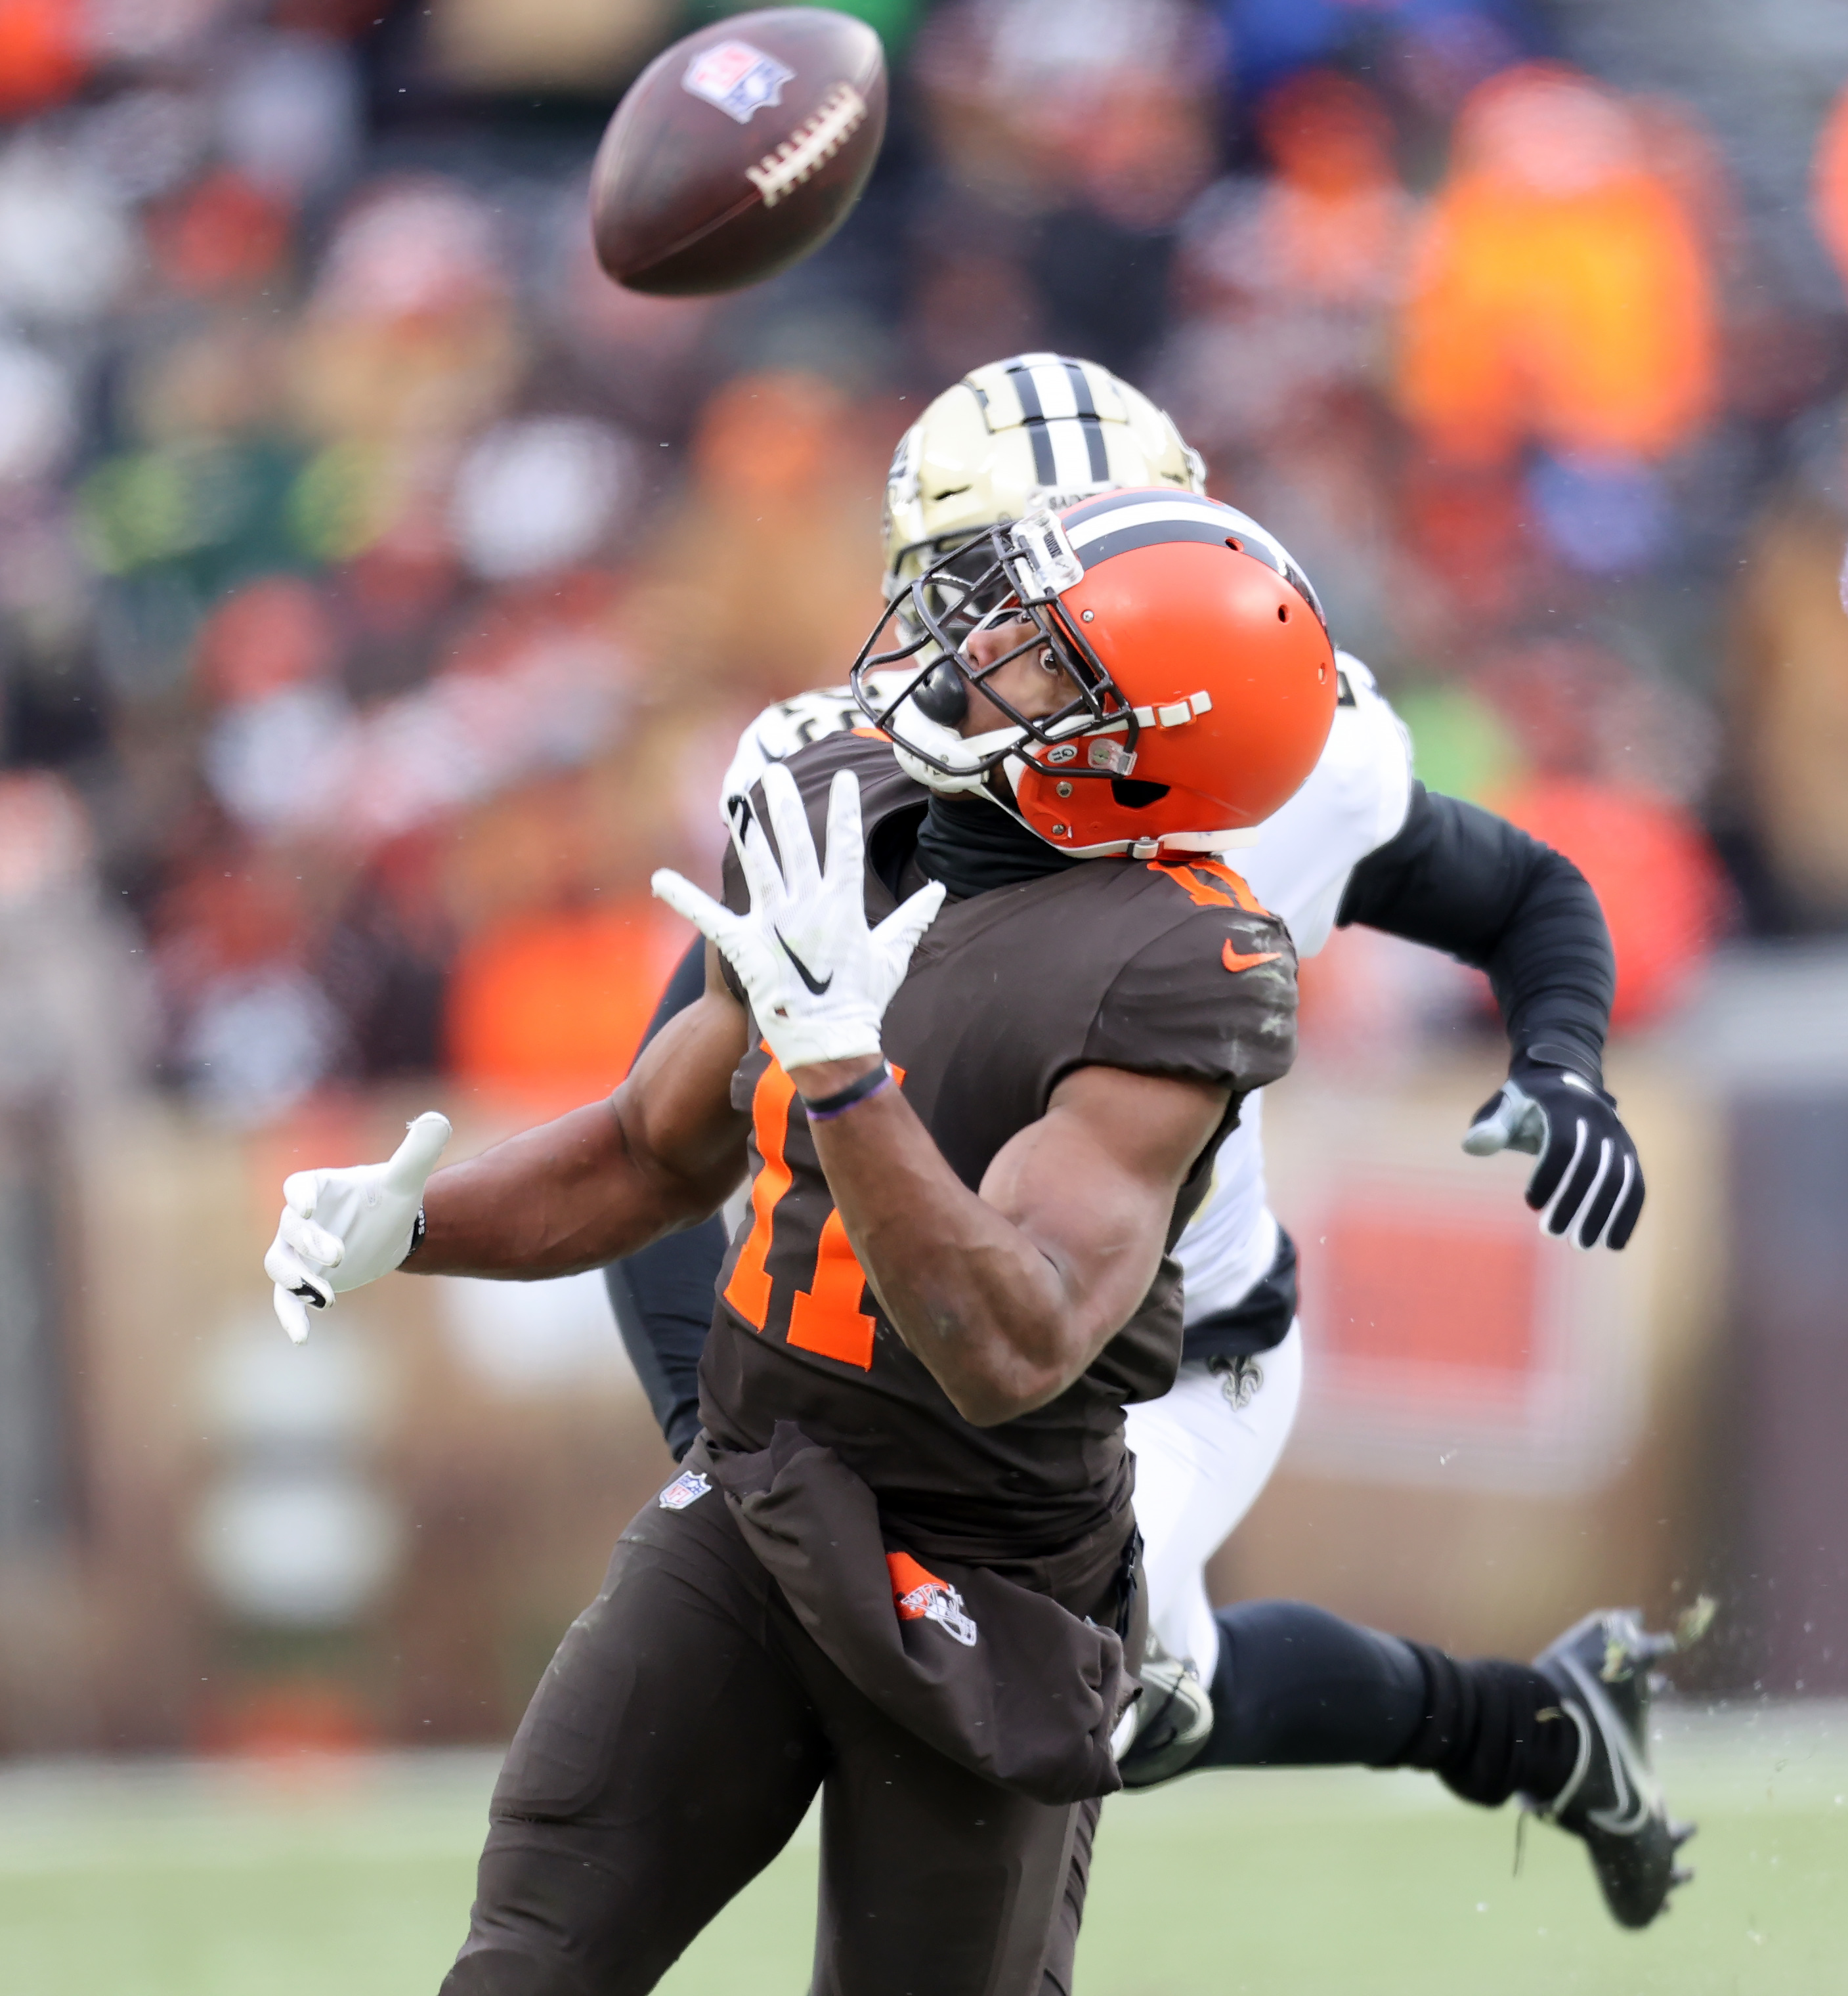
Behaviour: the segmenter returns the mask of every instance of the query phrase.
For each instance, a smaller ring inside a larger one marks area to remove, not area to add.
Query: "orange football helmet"
[[[1206,497],[1159,487],[1118,490],[996,526],[920,575],[896,596],[854,665],[849,680],[862,712],[890,737],[907,772],[940,793],[986,793],[1058,849],[1079,857],[1222,850],[1242,844],[1302,786],[1322,752],[1334,716],[1338,677],[1324,617],[1309,580],[1278,542],[1246,514]],[[1051,714],[1030,717],[1007,701],[993,681],[1003,665],[1031,651],[1062,676],[1070,697]],[[1020,621],[1027,628],[1020,642],[983,666],[965,649],[974,633]],[[966,738],[958,731],[976,688],[1003,713],[1007,725]],[[893,621],[910,641],[883,652],[876,648]]]

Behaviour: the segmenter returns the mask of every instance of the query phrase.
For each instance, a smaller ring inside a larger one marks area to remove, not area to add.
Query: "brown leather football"
[[[681,40],[656,59],[625,95],[597,153],[590,193],[594,240],[601,267],[615,280],[635,291],[669,296],[718,293],[761,280],[793,264],[824,242],[844,222],[871,172],[884,133],[887,84],[879,38],[866,24],[833,10],[792,6],[737,14]]]

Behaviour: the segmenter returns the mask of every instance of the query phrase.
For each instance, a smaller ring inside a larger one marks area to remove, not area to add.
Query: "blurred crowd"
[[[656,301],[611,287],[590,256],[584,185],[602,118],[642,60],[718,6],[554,0],[0,0],[0,960],[131,962],[108,1060],[132,1058],[212,1115],[256,1126],[330,1089],[435,1070],[479,1088],[568,1098],[618,1076],[682,938],[645,893],[658,863],[711,872],[721,835],[714,790],[738,727],[768,698],[841,676],[876,611],[883,469],[903,425],[966,367],[1029,347],[1088,354],[1147,386],[1206,455],[1215,490],[1272,525],[1316,579],[1340,643],[1370,661],[1410,724],[1426,780],[1500,808],[1577,858],[1604,895],[1619,939],[1623,1022],[1661,1017],[1718,937],[1848,927],[1848,629],[1840,590],[1848,498],[1848,67],[1790,79],[1808,113],[1758,134],[1768,158],[1736,157],[1704,109],[1698,60],[1671,95],[1576,33],[1592,9],[1480,0],[859,0],[895,63],[893,129],[862,206],[825,253],[773,284],[727,300]],[[78,1074],[77,979],[47,983],[36,1029]],[[1788,194],[1808,215],[1795,256],[1767,254],[1760,211]]]

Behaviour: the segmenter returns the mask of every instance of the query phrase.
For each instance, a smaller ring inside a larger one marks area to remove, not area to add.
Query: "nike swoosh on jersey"
[[[827,979],[818,981],[782,936],[779,931],[776,931],[776,938],[780,946],[797,971],[802,982],[810,993],[817,996],[826,995],[834,980],[833,972]]]
[[[1237,973],[1278,959],[1282,952],[1275,952],[1241,955],[1234,951],[1229,938],[1222,945],[1222,963],[1229,972]]]

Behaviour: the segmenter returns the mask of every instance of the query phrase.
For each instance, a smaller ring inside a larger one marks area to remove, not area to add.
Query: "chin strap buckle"
[[[1113,739],[1093,738],[1089,743],[1085,758],[1089,768],[1106,771],[1113,776],[1127,776],[1131,773],[1137,759],[1136,754]]]

